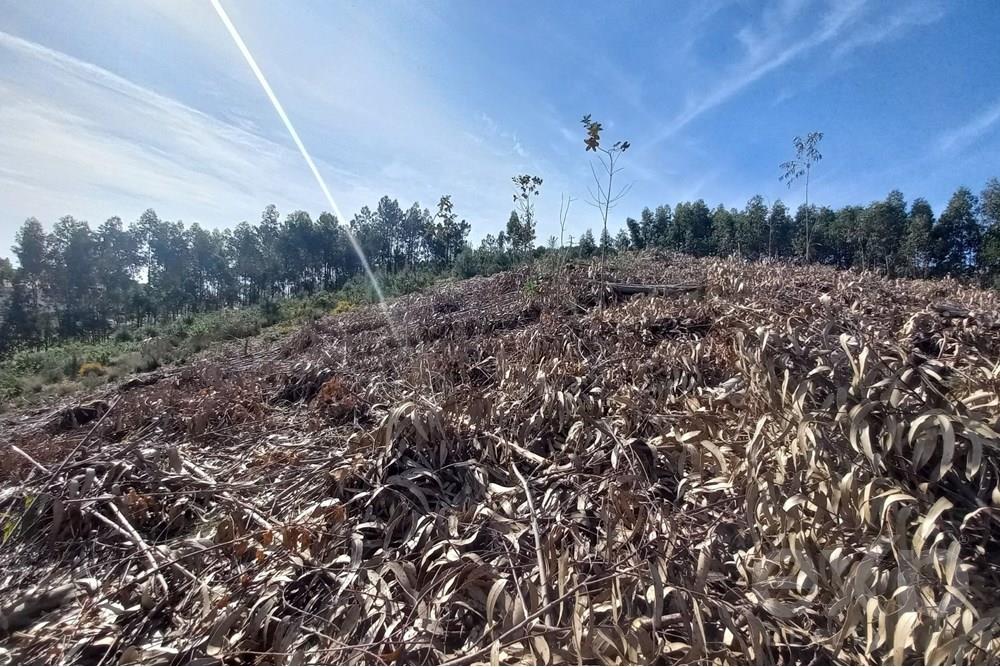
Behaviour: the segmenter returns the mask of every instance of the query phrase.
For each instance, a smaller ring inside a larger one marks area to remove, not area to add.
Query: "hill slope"
[[[130,381],[83,404],[14,415],[4,424],[2,507],[7,514],[0,564],[0,593],[7,634],[0,645],[17,662],[437,663],[502,662],[977,662],[996,658],[998,513],[997,433],[1000,344],[1000,297],[946,282],[893,281],[823,268],[630,255],[616,259],[610,273],[618,282],[701,283],[697,295],[639,296],[597,307],[593,266],[572,266],[559,277],[525,271],[449,284],[390,304],[392,327],[377,307],[327,318],[252,356],[235,347],[194,365]]]

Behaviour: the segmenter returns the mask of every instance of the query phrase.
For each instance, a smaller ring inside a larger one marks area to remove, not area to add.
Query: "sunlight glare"
[[[349,227],[321,174],[284,109],[239,33],[221,4],[220,0],[211,0],[212,5],[254,74],[308,166],[327,201],[333,213],[341,224],[354,251],[360,260],[366,275],[374,290],[390,327],[396,338],[390,313],[377,278],[374,274],[364,252]]]

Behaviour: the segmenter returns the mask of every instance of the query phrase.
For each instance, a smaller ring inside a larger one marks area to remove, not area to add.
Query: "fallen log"
[[[667,295],[696,292],[703,289],[703,285],[697,284],[661,284],[659,285],[651,284],[606,283],[606,287],[616,294],[623,296],[629,296],[639,294],[650,294]]]
[[[947,318],[964,318],[970,315],[970,310],[957,304],[945,302],[931,304],[930,309]]]

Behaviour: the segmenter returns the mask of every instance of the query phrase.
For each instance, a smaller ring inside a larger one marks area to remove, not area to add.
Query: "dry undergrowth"
[[[3,424],[1,508],[6,514],[0,565],[0,645],[6,661],[104,663],[709,663],[986,663],[998,659],[998,423],[1000,297],[952,283],[892,281],[830,269],[630,255],[611,268],[615,282],[703,283],[696,296],[639,296],[598,310],[589,267],[570,267],[559,284],[525,272],[455,283],[392,304],[397,341],[374,307],[325,319],[270,348],[246,356],[241,345],[197,365],[135,380],[86,404],[15,416]]]

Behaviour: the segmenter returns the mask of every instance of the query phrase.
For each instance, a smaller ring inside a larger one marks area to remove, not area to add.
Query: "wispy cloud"
[[[736,35],[746,50],[744,58],[733,67],[729,75],[724,75],[716,86],[689,101],[683,110],[661,130],[655,141],[661,141],[671,137],[701,115],[721,105],[766,75],[780,68],[806,53],[828,42],[839,34],[860,15],[864,7],[863,0],[854,0],[838,4],[824,16],[818,28],[803,38],[789,41],[792,22],[801,7],[801,3],[788,2],[780,4],[778,10],[767,13],[761,27],[746,26]]]
[[[964,124],[948,130],[939,136],[937,143],[938,150],[943,153],[959,150],[968,146],[994,128],[1000,121],[1000,98],[992,104],[985,108]]]
[[[932,2],[909,2],[899,4],[893,13],[866,21],[849,34],[838,40],[831,54],[835,58],[841,58],[861,47],[879,44],[902,35],[912,28],[934,24],[946,15],[945,6]]]
[[[0,249],[10,245],[16,220],[35,215],[47,221],[68,213],[96,222],[116,213],[128,219],[151,205],[166,217],[229,226],[243,218],[255,218],[266,203],[275,203],[284,211],[302,207],[317,214],[326,206],[300,157],[268,124],[277,122],[270,114],[258,114],[254,97],[229,100],[214,116],[88,62],[0,30],[0,127],[0,165],[18,165],[0,172],[0,206],[15,218],[0,229]],[[489,222],[494,210],[507,204],[509,178],[530,155],[519,134],[494,125],[492,132],[476,131],[479,141],[457,141],[463,133],[432,112],[411,116],[412,123],[398,123],[398,115],[383,105],[383,116],[396,118],[390,139],[371,128],[383,124],[384,117],[363,122],[357,109],[349,121],[340,116],[336,123],[308,124],[302,137],[316,146],[317,162],[348,215],[385,194],[430,205],[441,194],[452,193],[465,216]]]
[[[497,147],[499,154],[512,154],[522,158],[529,158],[528,153],[519,139],[517,133],[504,129],[489,115],[481,111],[478,117],[485,137],[497,140],[496,142],[488,142],[481,134],[469,133],[470,137],[478,144],[494,143]]]
[[[91,64],[1,31],[0,54],[6,64],[0,75],[0,95],[8,102],[0,107],[0,124],[9,130],[0,134],[0,163],[20,165],[20,179],[7,179],[0,202],[6,209],[49,218],[67,213],[97,218],[128,211],[113,210],[122,205],[137,215],[145,206],[161,206],[178,216],[230,223],[233,209],[255,211],[269,201],[298,206],[321,203],[303,176],[304,167],[291,150],[237,125],[230,125]],[[344,181],[354,176],[324,164],[323,169]]]
[[[937,5],[905,6],[886,16],[875,15],[865,0],[849,0],[832,4],[813,29],[805,32],[805,37],[795,37],[803,33],[801,25],[806,6],[805,0],[783,0],[766,8],[759,22],[746,25],[735,35],[745,51],[743,57],[720,77],[716,85],[690,99],[680,113],[661,129],[657,142],[672,137],[698,117],[723,104],[767,75],[825,46],[836,44],[832,56],[840,57],[861,47],[878,43],[901,34],[911,27],[935,22],[943,16],[945,10]]]

